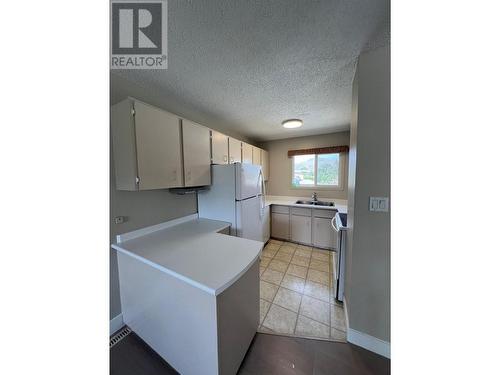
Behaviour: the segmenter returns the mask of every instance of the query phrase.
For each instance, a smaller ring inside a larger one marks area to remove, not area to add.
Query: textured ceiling
[[[245,0],[168,0],[168,69],[152,71],[125,70],[113,72],[142,86],[150,87],[161,94],[195,110],[224,127],[259,141],[325,133],[349,129],[351,102],[351,85],[357,57],[361,51],[387,44],[389,37],[389,0],[318,0],[249,1]],[[302,128],[290,130],[281,127],[281,122],[288,118],[301,118],[304,122]]]

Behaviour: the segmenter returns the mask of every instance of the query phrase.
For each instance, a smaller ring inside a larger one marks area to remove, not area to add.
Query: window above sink
[[[319,154],[297,155],[292,156],[291,187],[298,189],[317,189],[338,190],[343,188],[343,159],[339,153],[330,153],[328,154]]]

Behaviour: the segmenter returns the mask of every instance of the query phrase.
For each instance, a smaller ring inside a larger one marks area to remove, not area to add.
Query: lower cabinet
[[[331,221],[337,211],[333,210],[327,210],[311,209],[299,207],[290,207],[282,205],[272,205],[271,210],[271,236],[275,238],[287,240],[311,246],[311,245],[319,248],[332,249],[336,248],[337,235],[331,225]]]
[[[313,246],[317,247],[326,248],[336,248],[336,233],[333,229],[331,225],[331,218],[313,217],[312,220],[312,242]]]
[[[291,215],[290,223],[291,231],[291,241],[298,242],[304,244],[311,244],[311,217],[307,216]]]
[[[288,213],[277,213],[273,212],[271,215],[272,221],[272,226],[271,235],[276,238],[289,240],[290,216]]]

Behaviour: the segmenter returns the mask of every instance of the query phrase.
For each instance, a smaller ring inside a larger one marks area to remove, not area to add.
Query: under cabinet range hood
[[[200,191],[206,190],[211,186],[207,185],[209,186],[190,187],[172,188],[169,189],[169,192],[179,195],[195,194]]]

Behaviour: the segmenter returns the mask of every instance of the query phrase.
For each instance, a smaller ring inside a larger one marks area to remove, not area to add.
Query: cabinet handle
[[[191,180],[191,173],[190,169],[187,173],[187,179],[190,180]]]
[[[177,179],[177,171],[175,170],[173,170],[173,174],[172,181],[176,181]]]
[[[228,157],[227,159],[227,155],[224,155],[223,159],[225,163],[226,161],[227,163]]]

